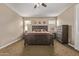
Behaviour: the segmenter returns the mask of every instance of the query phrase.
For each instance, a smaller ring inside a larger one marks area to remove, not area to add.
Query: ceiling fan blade
[[[44,3],[42,3],[42,6],[46,7],[48,6]]]
[[[36,5],[33,7],[36,8],[38,6]]]

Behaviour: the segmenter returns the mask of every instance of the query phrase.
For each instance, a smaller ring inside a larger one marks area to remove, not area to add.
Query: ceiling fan
[[[41,6],[46,7],[48,6],[44,3],[38,3],[34,5],[34,8],[37,8]]]

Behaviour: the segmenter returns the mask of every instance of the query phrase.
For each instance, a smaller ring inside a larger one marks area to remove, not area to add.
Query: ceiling
[[[34,3],[8,3],[10,4],[6,4],[6,5],[16,12],[21,16],[26,17],[52,17],[57,16],[62,12],[72,5],[72,3],[47,3],[46,2],[47,6],[46,8],[42,6],[40,6],[40,7],[35,9],[34,7]]]

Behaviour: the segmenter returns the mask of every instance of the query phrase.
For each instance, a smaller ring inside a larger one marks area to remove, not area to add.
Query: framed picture
[[[39,23],[40,24],[41,24],[40,20]]]

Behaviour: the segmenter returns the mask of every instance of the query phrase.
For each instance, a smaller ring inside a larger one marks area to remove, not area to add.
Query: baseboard
[[[17,37],[19,38],[15,38],[17,39],[7,44],[5,44],[5,45],[0,47],[0,49],[4,48],[20,40],[21,40],[21,38],[22,36]]]
[[[68,45],[74,49],[75,51],[79,52],[79,49],[78,49],[73,45],[69,43]]]
[[[69,42],[68,45],[74,48],[74,45],[70,44]]]
[[[79,49],[75,47],[74,49],[78,51],[79,53]]]

